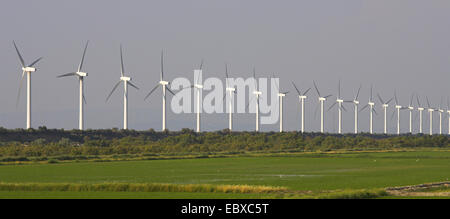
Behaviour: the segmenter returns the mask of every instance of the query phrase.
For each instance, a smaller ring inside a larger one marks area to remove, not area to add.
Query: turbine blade
[[[378,115],[377,110],[376,112],[375,108],[373,108],[373,113],[374,111],[375,115]]]
[[[302,94],[305,95],[309,92],[311,88],[309,88]]]
[[[140,89],[130,81],[128,81],[128,84],[138,90]]]
[[[398,100],[397,95],[395,89],[394,92],[394,96],[396,105],[398,105]]]
[[[125,73],[124,68],[123,60],[122,49],[122,45],[120,45],[120,51],[121,65],[121,75],[123,78],[124,75],[124,71]]]
[[[161,53],[160,62],[161,60],[160,66],[161,64],[160,69],[160,80],[163,81],[164,75],[164,52],[162,49]]]
[[[16,101],[16,108],[18,108],[18,106],[20,98],[21,91],[24,77],[24,73],[26,72],[23,72],[20,82],[19,87],[18,93]]]
[[[338,98],[342,97],[341,96],[341,82],[339,78],[338,85]]]
[[[410,106],[413,106],[413,102],[414,92],[411,96],[410,101]]]
[[[370,94],[370,101],[372,101],[373,95],[373,86],[371,83]]]
[[[17,47],[15,43],[15,41],[13,41],[14,46],[19,58],[22,65],[22,67],[26,67],[25,64],[25,63]]]
[[[359,110],[359,112],[360,112],[367,108],[369,105],[368,104],[366,105]]]
[[[420,96],[416,95],[416,99],[419,107],[421,107],[420,100],[419,102],[419,97]]]
[[[39,58],[30,64],[29,67],[32,67],[40,61],[43,57],[41,57]]]
[[[347,112],[347,109],[343,106],[345,105],[341,105],[342,109],[346,112]]]
[[[385,104],[384,100],[383,100],[379,94],[378,92],[377,95],[381,103],[381,104]]]
[[[390,99],[385,103],[388,104],[394,99],[392,98]]]
[[[86,52],[89,42],[90,41],[87,41],[85,46],[83,54],[78,68],[78,72],[81,72],[85,56]]]
[[[318,88],[314,80],[313,82],[314,86],[317,93],[319,97],[321,96]]]
[[[202,70],[204,62],[204,59],[202,59],[201,62],[199,69]]]
[[[396,112],[395,109],[391,115],[390,121],[391,120],[393,119]]]
[[[360,90],[362,87],[362,85],[360,85],[358,89],[357,94],[355,98],[355,100],[358,100],[359,95],[360,91]]]
[[[334,102],[328,109],[327,112],[331,110],[336,104],[338,102]]]
[[[431,105],[427,96],[426,97],[428,108],[432,109],[431,108]]]
[[[158,88],[160,84],[158,84],[145,96],[144,100],[145,100]]]
[[[330,94],[331,95],[328,95],[324,97],[325,99],[329,97],[334,96]]]
[[[105,102],[107,102],[113,93],[117,88],[121,82],[120,80],[113,88],[111,92],[109,93],[108,97],[107,97]]]
[[[84,93],[82,97],[84,102],[86,105],[87,103]]]
[[[74,72],[70,72],[72,73],[69,73],[57,76],[57,78],[65,77],[70,76],[76,76],[78,75]]]
[[[296,86],[294,82],[292,82],[293,85],[299,96],[301,95],[301,93],[297,87]]]
[[[170,92],[171,94],[175,96],[175,94],[170,88],[166,87],[166,90]]]

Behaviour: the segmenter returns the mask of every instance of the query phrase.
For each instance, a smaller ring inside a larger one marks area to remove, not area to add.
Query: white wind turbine
[[[384,102],[384,101],[378,93],[377,95],[382,105],[382,107],[384,111],[384,129],[383,133],[386,134],[387,134],[387,109],[389,105],[388,104],[394,99],[392,98],[390,99],[386,102]]]
[[[432,108],[427,96],[426,97],[428,107],[427,109],[429,113],[430,126],[429,127],[429,134],[432,135],[433,133],[433,112],[437,109],[433,108]]]
[[[261,97],[262,93],[263,92],[259,91],[258,82],[256,76],[256,71],[254,67],[253,72],[253,76],[255,83],[253,94],[255,95],[255,100],[256,108],[255,106],[256,118],[256,124],[255,131],[258,132],[259,130],[259,124],[260,126],[259,117],[259,101]],[[250,100],[247,106],[247,110],[248,108],[248,107],[251,101]]]
[[[371,85],[370,91],[370,95],[369,99],[368,104],[363,107],[360,111],[363,111],[365,108],[369,107],[369,133],[372,134],[373,134],[373,113],[377,114],[375,109],[374,107],[375,103],[373,101],[373,86]]]
[[[317,93],[320,106],[321,113],[320,128],[320,132],[323,133],[324,133],[324,103],[328,97],[330,97],[333,95],[321,96],[321,95],[317,86],[314,80],[313,82],[314,86]]]
[[[309,88],[303,93],[302,94],[296,86],[294,82],[292,82],[292,83],[298,94],[300,105],[301,103],[301,132],[304,133],[305,129],[305,118],[304,114],[305,110],[304,105],[306,97],[307,98],[306,94],[309,92],[310,88]]]
[[[24,60],[21,55],[14,41],[13,42],[14,46],[21,63],[22,67],[22,74],[20,82],[18,94],[16,102],[16,107],[18,106],[23,80],[26,72],[27,76],[27,116],[26,129],[30,129],[32,124],[31,123],[31,73],[36,71],[37,69],[33,66],[39,62],[42,58],[42,57],[39,58],[33,62],[29,65],[26,65]]]
[[[360,85],[358,89],[357,93],[353,101],[343,101],[346,102],[353,103],[354,105],[354,133],[357,134],[358,132],[358,107],[359,103],[358,99],[360,91],[360,90],[362,86]]]
[[[444,109],[442,107],[443,101],[441,96],[441,101],[438,109],[437,110],[439,113],[439,134],[442,135],[442,113],[444,113]]]
[[[170,92],[172,95],[176,95],[170,89],[167,85],[171,84],[170,83],[170,82],[164,80],[164,54],[162,50],[161,55],[161,59],[160,76],[160,80],[152,90],[148,93],[144,99],[145,101],[160,85],[162,88],[162,131],[165,131],[166,129],[166,90]]]
[[[405,107],[404,107],[400,105],[399,104],[398,99],[395,91],[394,90],[395,105],[396,103],[395,107],[397,110],[397,135],[400,135],[400,110],[407,109],[409,108]],[[391,117],[392,120],[393,115],[394,117],[395,112],[394,111]]]
[[[337,103],[338,109],[338,133],[341,134],[342,134],[342,110],[346,111],[345,107],[343,105],[344,101],[341,97],[341,91],[340,93],[341,88],[340,85],[340,81],[339,79],[338,88],[338,93],[336,98],[336,102],[331,105],[327,111],[331,110]]]
[[[198,81],[202,79],[202,73],[203,61],[202,59],[199,69],[194,69],[194,76],[196,76],[198,77],[193,79],[195,80],[194,84],[187,88],[191,89],[194,88],[197,94],[196,97],[197,95],[196,116],[196,131],[198,134],[201,130],[200,114],[201,110],[201,90],[203,89],[203,85]]]
[[[106,99],[106,103],[122,81],[124,85],[124,97],[123,95],[124,100],[123,101],[124,109],[123,114],[124,112],[123,119],[123,129],[128,129],[128,84],[138,90],[139,88],[132,83],[131,81],[131,77],[129,77],[125,76],[125,72],[124,68],[122,52],[122,46],[120,46],[121,69],[121,75],[120,79],[113,88]]]
[[[423,112],[425,109],[425,108],[421,106],[419,99],[419,97],[420,96],[416,95],[417,104],[418,104],[417,110],[419,111],[419,133],[422,134],[423,134]]]
[[[450,136],[450,101],[448,97],[447,100],[447,106],[448,120],[448,133]]]
[[[230,87],[230,84],[228,80],[229,77],[228,72],[228,66],[229,65],[225,64],[225,73],[226,79],[225,77],[226,83],[226,91],[229,95],[229,106],[228,104],[229,110],[229,131],[232,131],[233,125],[232,115],[233,111],[233,97],[236,92],[236,90],[234,87]],[[225,94],[223,99],[225,100],[227,94]]]
[[[413,131],[413,120],[412,122],[413,118],[413,111],[414,109],[413,104],[413,100],[414,94],[412,94],[411,97],[409,106],[407,108],[409,111],[409,133],[412,133]]]
[[[283,132],[283,99],[286,95],[286,94],[290,92],[286,91],[288,92],[281,92],[279,88],[279,86],[276,82],[275,84],[278,92],[279,102],[279,108],[280,124],[279,122],[280,126],[280,132]],[[275,74],[273,77],[275,78]]]
[[[84,50],[80,63],[76,72],[73,72],[57,76],[58,78],[70,76],[74,76],[78,77],[79,81],[79,130],[83,130],[84,128],[84,107],[83,105],[86,101],[85,97],[83,93],[84,88],[83,85],[84,77],[88,77],[88,73],[84,72],[82,72],[82,68],[85,56],[89,41],[87,41]]]

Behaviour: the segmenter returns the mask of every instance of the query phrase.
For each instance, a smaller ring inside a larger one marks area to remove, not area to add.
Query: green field
[[[383,189],[387,187],[411,185],[432,182],[448,181],[450,177],[450,151],[416,151],[412,152],[361,152],[337,154],[293,154],[247,157],[161,160],[101,162],[74,162],[50,164],[40,164],[0,165],[0,183],[70,183],[87,184],[110,183],[153,183],[186,184],[237,185],[258,185],[284,187],[295,193],[309,192],[313,194],[321,194],[337,190],[349,191],[379,189]],[[207,198],[278,198],[280,194],[256,194],[188,192],[113,192],[103,191],[95,192],[31,191],[0,191],[0,198],[32,198],[36,197],[57,198]],[[302,197],[299,195],[290,197]]]

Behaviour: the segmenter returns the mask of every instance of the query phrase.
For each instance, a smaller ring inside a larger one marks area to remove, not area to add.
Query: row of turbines
[[[439,134],[443,134],[442,121],[444,112],[448,112],[448,134],[450,134],[450,107],[447,103],[447,110],[442,109],[442,103],[438,108],[432,107],[427,97],[427,107],[421,105],[418,95],[415,95],[417,103],[416,107],[413,106],[414,95],[412,95],[408,106],[404,106],[400,105],[395,91],[394,96],[386,101],[378,93],[377,96],[379,101],[384,112],[384,129],[383,133],[387,135],[387,110],[391,102],[395,99],[395,106],[397,117],[397,134],[400,134],[400,112],[403,110],[409,110],[409,133],[413,133],[413,112],[416,108],[419,113],[419,133],[423,133],[423,110],[429,111],[429,134],[433,135],[433,112],[437,111],[439,114]],[[339,79],[337,95],[335,102],[326,110],[329,111],[336,106],[338,111],[338,133],[342,135],[342,110],[347,111],[343,104],[349,103],[354,105],[354,134],[359,133],[358,126],[358,113],[369,108],[369,133],[373,135],[373,113],[377,114],[373,97],[373,87],[370,88],[370,96],[367,104],[359,110],[359,96],[361,89],[360,85],[353,100],[345,100],[341,95],[341,83]],[[37,70],[34,66],[43,58],[40,57],[27,66],[15,42],[12,41],[22,66],[22,73],[16,105],[18,104],[25,74],[27,77],[27,103],[26,108],[27,114],[26,129],[31,128],[31,73]],[[84,94],[84,80],[89,74],[83,71],[83,65],[86,53],[89,44],[89,40],[85,45],[80,62],[76,71],[57,76],[58,78],[69,77],[77,77],[79,82],[79,129],[84,130],[84,104],[87,102]],[[108,95],[106,101],[110,99],[111,96],[122,82],[124,87],[123,98],[123,129],[128,129],[128,85],[136,89],[140,89],[131,82],[131,77],[127,76],[124,66],[122,46],[120,47],[121,74],[119,80]],[[162,92],[162,130],[166,130],[166,91],[175,96],[173,91],[169,88],[170,82],[164,80],[164,55],[162,51],[161,58],[160,80],[150,92],[145,96],[145,100],[161,86]],[[229,84],[228,64],[225,64],[225,70],[226,92],[223,99],[229,96],[228,110],[229,130],[233,131],[233,97],[236,93],[236,88]],[[325,101],[333,95],[322,95],[315,81],[313,81],[314,88],[318,97],[318,106],[320,109],[320,132],[324,134],[325,106]],[[184,89],[195,89],[197,101],[196,109],[196,131],[201,132],[200,102],[203,85],[197,78],[193,86]],[[301,132],[305,132],[305,103],[311,87],[302,92],[298,88],[294,82],[291,83],[297,92],[301,109]],[[256,125],[255,130],[260,132],[259,111],[259,102],[263,93],[258,88],[258,84],[255,83],[253,92],[256,108],[255,106]],[[286,91],[280,91],[278,84],[275,84],[278,91],[279,103],[279,118],[280,132],[283,132],[283,99],[290,92]],[[203,59],[199,67],[196,71],[196,75],[202,75]],[[252,77],[256,79],[256,72],[254,68]],[[395,110],[391,117],[391,120],[395,115]]]

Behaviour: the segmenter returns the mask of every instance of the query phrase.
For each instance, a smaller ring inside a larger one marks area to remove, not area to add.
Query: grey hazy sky
[[[122,109],[121,88],[111,99],[110,103],[105,103],[106,96],[119,77],[119,43],[123,44],[126,70],[142,90],[130,92],[130,128],[138,129],[161,128],[161,100],[159,92],[144,103],[143,98],[159,78],[159,55],[162,48],[166,53],[166,73],[169,79],[181,76],[193,77],[192,70],[204,57],[205,61],[204,77],[223,76],[225,61],[231,64],[231,76],[250,76],[254,65],[260,76],[268,76],[274,71],[281,79],[281,85],[292,92],[291,80],[304,89],[312,86],[312,80],[316,80],[323,93],[336,93],[338,78],[342,80],[344,98],[352,99],[360,83],[364,86],[360,98],[363,106],[367,101],[370,84],[374,84],[375,93],[379,92],[387,100],[396,88],[401,104],[407,105],[412,92],[417,92],[423,97],[427,94],[434,105],[438,105],[442,96],[447,97],[450,67],[450,2],[445,0],[375,0],[371,1],[353,0],[268,1],[264,0],[161,0],[143,1],[79,0],[75,1],[47,0],[34,1],[14,0],[4,0],[0,9],[0,73],[0,126],[15,128],[25,126],[25,95],[22,95],[19,109],[14,108],[21,72],[19,62],[12,45],[12,39],[16,41],[24,57],[28,63],[40,56],[45,56],[33,77],[33,127],[44,125],[51,128],[76,129],[78,116],[77,82],[75,78],[56,79],[56,75],[76,70],[85,41],[90,39],[90,46],[86,55],[85,70],[90,74],[86,81],[87,85],[86,128],[122,127]],[[298,103],[296,95],[289,95],[285,102],[286,130],[299,129]],[[168,129],[175,130],[183,127],[194,128],[194,115],[177,115],[168,112]],[[316,95],[311,91],[307,104],[307,130],[318,130],[318,118],[313,117],[317,102]],[[209,131],[227,127],[226,115],[204,115],[203,126]],[[254,114],[236,115],[235,126],[237,130],[254,130]],[[344,131],[349,132],[353,129],[352,105],[347,105],[348,112],[344,113]],[[327,114],[327,130],[332,131],[336,129],[335,110]],[[360,129],[367,131],[367,111],[360,114]],[[381,115],[375,117],[375,131],[381,131]],[[407,131],[407,113],[403,114],[402,130]],[[278,125],[262,126],[264,131],[277,130]],[[326,103],[332,104],[334,97]],[[381,114],[379,104],[376,109]]]

